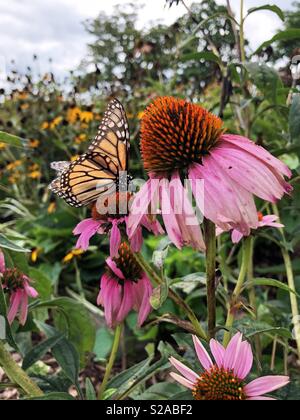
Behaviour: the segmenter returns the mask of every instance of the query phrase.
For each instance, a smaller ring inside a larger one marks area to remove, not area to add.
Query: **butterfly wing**
[[[57,171],[58,176],[51,184],[50,189],[70,205],[76,207],[85,206],[95,201],[104,194],[109,195],[116,191],[116,184],[118,180],[120,172],[127,171],[128,167],[129,132],[126,114],[122,105],[118,100],[115,99],[109,104],[99,128],[98,134],[92,143],[87,152],[71,163],[67,162],[55,162],[50,166]]]

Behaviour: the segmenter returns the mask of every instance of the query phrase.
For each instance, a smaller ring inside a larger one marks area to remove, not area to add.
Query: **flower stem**
[[[198,336],[206,341],[208,340],[206,332],[203,329],[201,325],[193,311],[187,303],[175,292],[171,289],[169,289],[169,296],[177,305],[183,309],[190,321],[194,327],[195,331]],[[154,282],[159,285],[164,283],[163,280],[143,257],[140,253],[134,253],[135,257],[142,270],[145,271]]]
[[[31,397],[39,397],[43,396],[43,392],[41,390],[32,380],[26,373],[25,371],[21,369],[17,363],[15,362],[10,353],[6,350],[4,341],[0,341],[0,365],[6,373],[9,379],[14,383],[18,385],[25,393],[27,395]]]
[[[107,385],[109,379],[111,374],[112,369],[114,365],[119,347],[123,328],[123,327],[122,323],[116,327],[113,345],[110,357],[107,365],[106,368],[105,374],[101,385],[99,389],[98,398],[99,400],[103,400],[104,395]]]
[[[234,320],[235,318],[233,308],[239,298],[243,288],[244,283],[246,278],[251,257],[252,249],[252,240],[251,236],[244,240],[243,245],[243,249],[242,262],[238,280],[232,296],[232,303],[229,305],[227,317],[226,326],[227,331],[224,336],[224,345],[226,348],[229,343],[231,336],[231,330],[233,326]]]
[[[240,0],[240,42],[241,60],[243,64],[246,60],[245,48],[244,29],[244,0]]]
[[[208,320],[208,334],[210,339],[214,338],[216,329],[216,228],[214,223],[206,219],[205,218],[204,225],[205,234],[206,250],[206,264],[207,286],[207,298]]]
[[[294,276],[292,263],[290,255],[286,245],[287,245],[286,237],[285,236],[284,229],[280,227],[280,231],[283,239],[283,246],[281,246],[281,250],[285,266],[288,283],[288,285],[291,290],[289,293],[290,296],[291,308],[293,319],[295,338],[297,344],[298,356],[300,360],[300,314],[299,310],[297,297],[296,293],[296,288]],[[278,207],[274,203],[273,208],[274,213],[278,216],[280,224],[280,216]]]

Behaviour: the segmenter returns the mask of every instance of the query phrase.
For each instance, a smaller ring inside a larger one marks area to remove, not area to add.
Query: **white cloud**
[[[49,71],[49,58],[53,59],[52,69],[63,76],[69,70],[76,68],[87,53],[86,45],[91,39],[84,29],[82,22],[89,18],[96,18],[100,12],[112,13],[114,5],[122,3],[128,3],[129,0],[5,0],[0,0],[0,40],[1,62],[5,61],[8,67],[11,60],[15,60],[20,69],[32,64],[32,57],[34,53],[40,56],[41,71]],[[132,0],[138,4],[146,4],[139,14],[138,26],[143,27],[151,21],[155,22],[161,20],[169,24],[186,11],[182,5],[170,8],[165,7],[165,0]],[[249,18],[246,25],[246,35],[251,41],[251,46],[255,47],[267,38],[271,37],[281,24],[280,20],[273,14],[266,11]],[[259,6],[265,4],[266,0],[246,0],[246,7]],[[275,0],[271,2],[286,8],[291,5],[292,0]],[[234,10],[238,12],[240,0],[231,0]],[[186,0],[187,4],[192,4],[191,0]],[[217,0],[221,3],[226,0]]]

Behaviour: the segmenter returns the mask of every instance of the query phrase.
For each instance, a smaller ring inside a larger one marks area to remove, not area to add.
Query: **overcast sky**
[[[54,59],[50,69],[61,76],[66,75],[69,70],[76,68],[87,53],[86,45],[91,39],[82,26],[86,19],[97,17],[103,11],[111,13],[115,4],[128,3],[128,0],[0,0],[0,73],[5,68],[10,68],[10,62],[13,58],[17,64],[18,68],[23,68],[27,65],[31,65],[33,53],[40,57],[39,72],[49,71],[49,58]],[[272,36],[277,29],[281,27],[281,20],[271,12],[260,12],[249,19],[246,28],[246,35],[254,47]],[[164,0],[133,0],[139,4],[145,4],[145,8],[141,12],[137,23],[140,28],[152,21],[162,20],[167,23],[171,23],[185,12],[183,6],[174,6],[170,9],[166,8]],[[293,0],[273,0],[269,2],[286,9],[291,7]],[[266,0],[246,0],[246,7],[259,6],[268,3]],[[238,11],[240,0],[231,0],[233,8]],[[193,1],[186,0],[189,6]],[[225,3],[225,0],[218,0],[219,3]]]

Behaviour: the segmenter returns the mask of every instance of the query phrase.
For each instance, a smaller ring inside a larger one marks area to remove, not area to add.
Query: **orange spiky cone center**
[[[190,103],[184,100],[171,97],[159,97],[147,108],[143,116],[141,126],[141,147],[144,164],[146,170],[155,173],[172,171],[176,169],[185,169],[193,163],[201,163],[203,158],[217,143],[220,137],[224,132],[222,120],[198,105]]]
[[[119,256],[113,259],[119,269],[121,270],[126,279],[136,282],[142,277],[142,271],[133,254],[128,243],[124,242],[120,244],[119,252]]]

